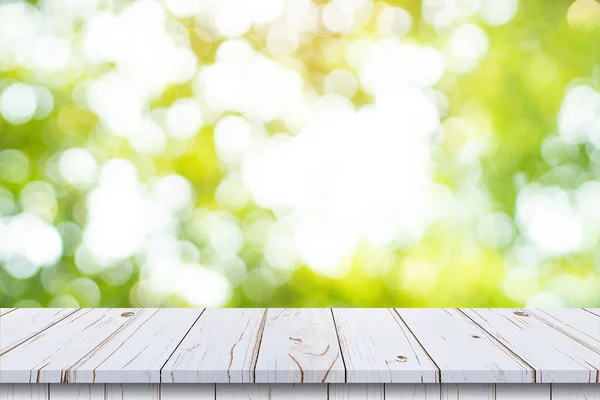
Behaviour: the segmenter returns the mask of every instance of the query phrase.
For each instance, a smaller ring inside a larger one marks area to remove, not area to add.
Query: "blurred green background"
[[[0,305],[4,307],[221,307],[425,307],[600,306],[600,4],[592,0],[459,0],[435,1],[308,0],[199,1],[46,0],[35,2],[0,2]]]

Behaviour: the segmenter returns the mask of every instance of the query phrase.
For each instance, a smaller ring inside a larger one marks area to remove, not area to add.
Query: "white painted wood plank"
[[[0,316],[2,316],[15,310],[17,309],[15,308],[0,308]]]
[[[334,323],[330,309],[269,309],[265,323],[258,360],[256,364],[255,375],[256,382],[263,383],[308,383],[345,382],[345,373]]]
[[[105,400],[160,400],[160,384],[133,384],[105,384]]]
[[[258,384],[217,384],[216,389],[216,399],[219,400],[283,400],[327,400],[327,385],[323,384]]]
[[[495,400],[551,400],[551,384],[495,384],[496,392]]]
[[[598,316],[600,316],[600,308],[585,308],[583,309],[589,312]]]
[[[117,383],[160,383],[160,370],[203,311],[203,309],[144,309],[147,318],[138,318],[112,335],[93,351],[87,354],[68,369],[68,382],[81,382],[90,383],[94,382]]]
[[[165,384],[161,384],[161,400],[215,400],[215,384],[181,384],[167,383]]]
[[[0,355],[8,352],[40,332],[48,328],[77,311],[76,309],[44,309],[22,308],[2,315],[0,322]]]
[[[0,386],[0,400],[49,400],[48,385],[11,384],[2,383]]]
[[[207,309],[199,319],[162,369],[161,374],[162,382],[173,383],[243,383],[254,382],[254,370],[267,310],[261,309]]]
[[[50,384],[50,400],[104,400],[105,394],[105,384]],[[35,386],[40,384],[31,384]]]
[[[385,384],[385,400],[441,400],[441,384],[422,384]]]
[[[600,353],[600,318],[580,308],[556,308],[552,309],[532,309],[526,311],[539,317],[550,325],[584,345],[599,353]]]
[[[596,382],[598,377],[598,368],[600,368],[600,355],[592,350],[562,333],[524,310],[506,309],[462,309],[466,314],[536,370],[536,381],[542,383],[581,383]]]
[[[139,320],[146,320],[151,314],[153,310],[135,309],[83,309],[62,320],[48,329],[40,333],[35,337],[0,357],[1,368],[0,373],[0,380],[19,383],[60,383],[70,380],[70,367],[87,355],[102,348],[109,338],[124,327]]]
[[[438,382],[440,372],[393,309],[333,309],[333,313],[339,338],[346,369],[347,383],[425,383]]]
[[[600,400],[600,384],[552,384],[552,400]]]
[[[494,384],[477,384],[472,383],[468,384],[441,384],[441,400],[495,400],[495,389]]]
[[[534,381],[534,370],[517,357],[510,351],[464,315],[456,309],[439,309],[396,309],[400,316],[441,371],[441,383],[504,383],[508,382],[521,383]]]
[[[358,383],[350,384],[335,384],[329,384],[329,400],[384,400],[384,384],[362,384]]]

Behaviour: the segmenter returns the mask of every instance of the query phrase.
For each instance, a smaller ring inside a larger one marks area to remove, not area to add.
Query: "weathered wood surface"
[[[133,321],[117,331],[91,352],[87,354],[69,368],[70,372],[69,382],[106,382],[113,383],[136,382],[160,382],[160,371],[163,366],[198,318],[203,310],[191,309],[144,309],[145,315]]]
[[[596,384],[337,384],[332,384],[92,384],[0,384],[0,400],[105,400],[109,399],[120,400],[149,399],[172,400],[223,400],[227,399],[262,400],[312,399],[319,400],[478,400],[486,399],[501,400],[600,400],[600,385]]]
[[[259,355],[255,371],[255,381],[267,383],[308,383],[345,382],[345,372],[332,315],[330,309],[269,309],[267,315]]]
[[[5,313],[0,316],[0,356],[12,349],[77,311],[76,309],[22,309],[17,312],[13,309],[5,309]]]
[[[536,369],[536,382],[577,383],[597,383],[600,366],[600,354],[548,324],[526,310],[498,309],[463,309],[462,311],[509,349],[516,354],[528,364]]]
[[[266,315],[266,310],[260,309],[207,309],[161,370],[162,382],[177,383],[245,383],[254,382],[254,371]]]
[[[600,316],[582,309],[208,309],[4,309],[0,319],[0,383],[140,383],[137,390],[161,383],[209,384],[222,383],[351,383],[374,384],[390,383],[433,384],[437,383],[470,384],[525,383],[598,383],[600,366]],[[351,388],[368,397],[378,396],[378,385]],[[413,398],[426,398],[431,395],[426,386],[413,386]],[[332,396],[355,396],[340,385]],[[453,396],[458,389],[447,389],[447,396]]]
[[[346,369],[346,382],[351,383],[410,383],[419,382],[426,383],[439,381],[439,370],[406,326],[392,309],[334,309],[333,312]]]
[[[134,310],[130,309],[87,309],[76,312],[61,320],[50,328],[43,331],[14,349],[5,353],[1,357],[0,381],[5,382],[32,383],[58,383],[72,380],[72,367],[94,353],[102,350],[112,336],[116,335],[128,325],[144,320],[151,314],[153,310],[143,309]],[[10,313],[7,317],[18,316],[21,310]],[[3,329],[7,328],[8,323],[2,323]]]
[[[600,353],[600,318],[582,309],[546,309],[530,310],[531,313],[539,317],[550,325],[584,345],[599,353]]]
[[[462,313],[455,309],[430,309],[426,310],[412,309],[396,309],[398,313],[440,369],[442,382],[494,382],[503,383],[514,382],[519,383],[534,382],[534,370],[472,321],[464,317]]]

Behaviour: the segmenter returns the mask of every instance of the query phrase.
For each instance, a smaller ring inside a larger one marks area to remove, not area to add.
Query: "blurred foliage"
[[[589,79],[600,64],[600,29],[597,23],[580,27],[569,23],[567,17],[572,1],[521,0],[517,14],[503,26],[484,27],[489,39],[489,51],[473,71],[461,75],[445,74],[435,87],[445,92],[448,102],[447,116],[465,116],[489,125],[489,135],[481,137],[490,147],[481,157],[479,183],[488,190],[494,211],[503,212],[516,220],[518,191],[527,183],[537,182],[573,190],[586,181],[598,179],[598,160],[592,160],[590,144],[577,144],[577,153],[569,156],[563,162],[578,166],[581,174],[575,176],[561,175],[542,156],[543,141],[558,134],[557,119],[566,88],[575,80]],[[512,247],[489,248],[477,242],[475,224],[463,229],[441,223],[432,225],[418,245],[405,249],[394,249],[385,271],[373,274],[373,265],[381,262],[374,247],[362,243],[347,262],[352,266],[344,277],[327,277],[304,264],[294,271],[263,268],[263,253],[247,243],[239,253],[247,269],[244,280],[234,285],[226,307],[315,307],[336,306],[369,307],[509,307],[527,305],[527,299],[537,293],[550,293],[565,306],[600,306],[600,253],[595,244],[590,250],[544,258],[535,275],[530,295],[510,296],[506,291],[507,260]],[[141,182],[172,172],[185,177],[193,189],[195,209],[220,210],[215,193],[225,174],[216,152],[212,125],[204,125],[191,140],[167,140],[163,154],[142,156],[124,139],[98,131],[99,116],[72,100],[78,82],[101,75],[115,67],[109,63],[85,68],[80,78],[51,88],[55,106],[46,118],[13,125],[0,116],[0,150],[17,149],[29,158],[28,179],[18,182],[0,177],[0,187],[7,189],[16,200],[29,181],[51,181],[46,167],[52,156],[71,148],[88,148],[99,162],[118,157],[130,160],[137,168]],[[106,272],[86,273],[77,267],[75,245],[63,242],[63,254],[55,265],[40,268],[35,274],[22,280],[0,267],[0,306],[82,306],[123,307],[132,305],[174,307],[195,305],[177,292],[156,297],[141,284],[140,258],[132,257],[111,266],[111,270],[134,268],[127,280],[115,284]],[[337,67],[344,68],[347,62],[327,60],[325,48],[338,40],[354,41],[374,34],[374,18],[364,29],[346,34],[316,35],[312,41],[300,45],[292,57],[301,64],[302,78],[316,87],[321,86],[325,74]],[[469,133],[462,137],[446,137],[435,150],[435,180],[458,192],[469,189],[472,165],[456,163],[457,154]],[[68,221],[86,227],[86,192],[55,184],[57,210],[51,222],[55,226]],[[413,17],[413,27],[407,38],[441,48],[447,38],[421,19],[421,2],[402,0],[386,2],[406,9]],[[193,18],[181,18],[181,22],[188,30],[190,46],[201,64],[213,64],[220,41],[209,41],[199,35]],[[172,83],[150,103],[152,108],[167,107],[179,98],[194,96],[190,83]],[[13,81],[34,82],[38,79],[34,71],[21,67],[0,71],[0,91]],[[248,216],[261,207],[250,202],[244,207],[230,212],[239,219],[242,230],[248,229]],[[257,50],[265,48],[265,36],[252,29],[243,36]],[[183,222],[176,235],[202,249],[205,244],[189,233]],[[360,88],[352,100],[355,105],[370,104],[372,95]],[[286,129],[285,123],[275,120],[264,125],[269,136]],[[212,261],[210,252],[200,251],[198,263],[209,266]],[[585,279],[589,287],[579,298],[575,293]],[[377,2],[374,10],[382,9],[385,2]],[[12,166],[0,165],[2,171]],[[97,290],[100,296],[89,295]]]

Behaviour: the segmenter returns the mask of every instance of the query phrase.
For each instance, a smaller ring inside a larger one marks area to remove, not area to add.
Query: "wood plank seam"
[[[268,309],[264,309],[263,316],[260,325],[259,324],[258,338],[255,351],[256,354],[253,360],[252,365],[252,381],[256,383],[256,367],[260,353],[260,349],[262,344],[263,335],[265,327],[266,320],[268,312]]]
[[[585,311],[592,314],[593,315],[600,317],[600,313],[598,312],[593,311],[593,309],[587,308],[581,308]],[[597,308],[596,310],[598,310]]]
[[[522,363],[529,367],[533,372],[533,384],[538,382],[537,372],[536,368],[526,361],[516,353],[497,339],[493,334],[488,331],[476,321],[464,312],[460,307],[456,309],[463,314],[467,318],[475,324],[493,340],[498,344],[498,346],[505,349],[507,353],[512,354],[515,358],[519,359]]]
[[[121,325],[114,331],[89,351],[82,356],[81,358],[71,365],[68,368],[61,372],[61,383],[65,383],[69,382],[69,371],[72,371],[79,363],[92,355],[97,353],[103,349],[106,344],[112,340],[112,338],[124,330],[130,325],[134,323],[138,318],[141,318],[142,313],[136,313],[130,317]],[[158,313],[159,308],[154,314]]]
[[[173,356],[181,344],[185,339],[196,324],[198,321],[202,316],[206,310],[207,309],[203,309],[199,316],[195,320],[193,324],[192,323],[184,336],[183,336],[177,345],[169,356],[165,361],[159,370],[159,382],[162,383],[162,371],[165,366]]]
[[[339,335],[338,327],[333,310],[332,308],[329,308],[332,317],[337,339],[339,351],[342,360],[342,364],[344,368],[344,382],[348,382],[347,376],[347,372],[346,361],[345,361],[343,352],[341,346]]]
[[[416,341],[423,350],[426,355],[429,359],[434,365],[436,369],[436,378],[437,382],[442,383],[441,375],[442,377],[441,369],[425,348],[419,339],[414,333],[411,329],[407,322],[403,319],[395,308],[390,310],[393,313],[401,320],[406,327],[410,333],[415,339]]]
[[[0,316],[3,316],[7,314],[16,310],[16,308],[8,308],[4,309],[1,309],[0,312]]]
[[[46,331],[65,319],[79,312],[82,309],[76,309],[72,312],[67,314],[63,317],[55,321],[46,327],[29,336],[28,338],[20,342],[16,345],[4,351],[0,351],[0,357],[6,354],[24,344],[28,342],[42,333]],[[14,311],[18,309],[14,308],[11,310]]]
[[[546,318],[544,315],[540,314],[538,310],[530,310],[529,313],[539,320],[543,322],[554,329],[576,341],[581,344],[589,348],[596,353],[600,354],[600,347],[595,346],[585,341],[571,333],[567,330],[563,329],[556,325],[549,319],[546,319],[551,316],[549,314]],[[598,338],[600,341],[600,319],[598,322]],[[585,334],[584,332],[580,331],[580,333]]]
[[[521,354],[521,358],[525,360],[536,369],[536,383],[597,383],[599,378],[600,358],[597,353],[556,329],[552,328],[542,321],[531,316],[529,312],[517,309],[479,308],[481,309],[463,309],[462,311],[482,326],[487,327],[488,332],[492,332],[495,337],[513,351]]]

